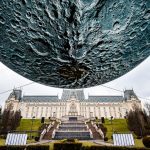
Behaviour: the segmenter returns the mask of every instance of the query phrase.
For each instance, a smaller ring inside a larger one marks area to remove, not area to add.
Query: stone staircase
[[[98,132],[96,130],[91,123],[92,122],[87,122],[87,124],[89,128],[90,129],[91,129],[93,136],[94,141],[95,140],[102,139],[102,138]]]
[[[56,130],[56,128],[59,123],[60,122],[55,121],[54,124],[46,134],[44,135],[43,140],[51,140],[52,138],[52,134],[54,130],[55,128]]]
[[[62,121],[55,133],[55,135],[53,139],[56,140],[67,139],[71,139],[86,140],[92,140],[93,138],[91,136],[91,132],[88,130],[86,125],[84,121],[82,120],[73,120],[69,119],[69,120]]]

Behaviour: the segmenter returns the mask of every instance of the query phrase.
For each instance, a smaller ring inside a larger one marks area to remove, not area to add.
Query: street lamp
[[[112,133],[113,131],[113,126],[112,122],[113,116],[111,116],[110,118],[112,129]]]
[[[35,118],[35,116],[33,116],[32,119],[31,130],[30,135],[30,139],[32,139],[32,135],[31,137],[32,133],[32,130],[33,122]]]
[[[21,122],[22,116],[20,116],[20,133],[21,131]]]

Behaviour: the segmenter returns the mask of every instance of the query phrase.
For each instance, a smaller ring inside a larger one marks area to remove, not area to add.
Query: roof
[[[80,101],[84,101],[85,99],[83,90],[79,89],[74,90],[74,89],[69,90],[71,89],[68,90],[64,89],[62,95],[61,100],[64,101],[71,99],[71,97],[73,97],[78,100]]]
[[[48,95],[44,96],[40,95],[41,96],[35,95],[29,95],[23,96],[21,99],[21,95],[22,91],[20,90],[13,90],[9,97],[12,97],[14,94],[16,98],[17,99],[23,102],[57,102],[70,100],[71,98],[75,98],[76,100],[88,102],[105,102],[103,103],[112,102],[122,102],[124,100],[130,100],[132,96],[133,96],[138,99],[136,95],[133,90],[125,90],[124,93],[124,97],[122,96],[89,96],[88,99],[85,99],[84,93],[82,89],[64,89],[60,100],[57,95],[52,96]]]
[[[87,101],[98,102],[122,102],[124,98],[122,97],[124,96],[89,96]]]
[[[59,100],[58,97],[59,96],[23,96],[22,101],[25,102],[57,102]]]
[[[124,93],[124,98],[125,100],[129,100],[133,97],[135,97],[137,100],[138,98],[134,92],[133,90],[125,90]]]
[[[13,89],[12,94],[11,92],[8,99],[13,98],[11,97],[15,97],[15,99],[20,101],[22,96],[22,90],[18,89]]]

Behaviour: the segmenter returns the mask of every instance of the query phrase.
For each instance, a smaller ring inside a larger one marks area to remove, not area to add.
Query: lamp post
[[[31,130],[30,135],[30,139],[32,139],[32,128],[35,117],[34,115],[32,118]]]
[[[21,131],[21,122],[22,116],[20,116],[20,133]]]
[[[112,129],[112,133],[113,131],[113,126],[112,122],[113,116],[111,116],[110,118]]]

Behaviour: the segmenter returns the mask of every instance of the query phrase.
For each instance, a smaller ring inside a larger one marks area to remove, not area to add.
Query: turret
[[[125,90],[124,93],[124,101],[126,102],[127,106],[129,109],[130,110],[132,110],[135,106],[135,105],[139,107],[140,108],[142,108],[141,102],[135,93],[133,89],[131,90]]]
[[[5,108],[5,109],[9,109],[15,111],[19,110],[18,109],[19,102],[21,101],[22,95],[22,91],[18,89],[13,89],[12,93],[11,93],[6,101]]]
[[[124,93],[124,100],[127,101],[135,101],[133,100],[139,101],[139,100],[133,89],[131,90],[125,90]]]

